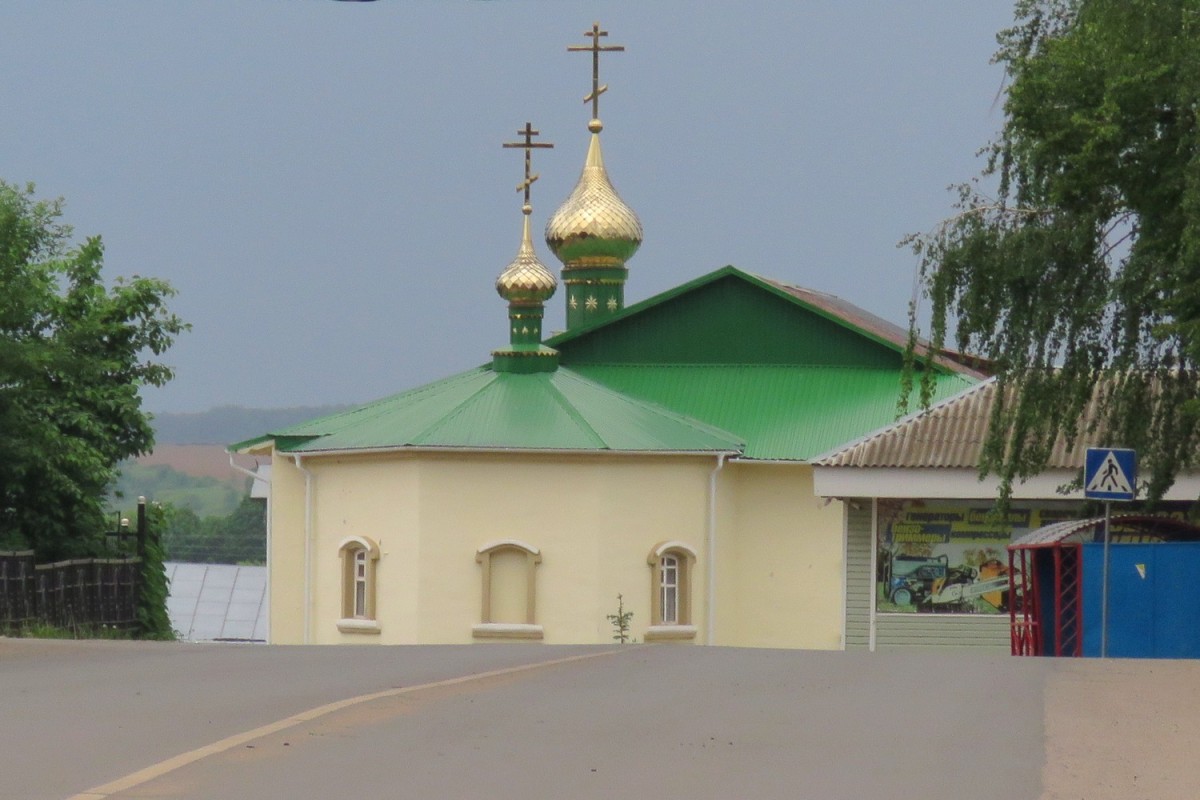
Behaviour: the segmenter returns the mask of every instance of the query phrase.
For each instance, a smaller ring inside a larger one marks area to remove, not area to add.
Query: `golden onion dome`
[[[543,303],[554,294],[557,284],[555,276],[537,257],[534,250],[530,232],[529,205],[523,209],[525,214],[522,240],[517,256],[505,269],[496,280],[496,289],[501,297],[511,303],[520,304]]]
[[[636,213],[620,199],[610,181],[604,166],[599,137],[600,125],[597,119],[588,126],[592,132],[586,162],[578,182],[570,196],[548,221],[545,232],[545,239],[550,249],[565,266],[621,266],[636,252],[642,242],[643,230]]]

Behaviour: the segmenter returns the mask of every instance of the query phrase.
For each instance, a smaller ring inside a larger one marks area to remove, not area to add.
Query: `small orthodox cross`
[[[593,26],[591,31],[584,33],[593,40],[589,45],[571,45],[567,47],[568,52],[581,51],[588,51],[592,52],[593,68],[592,92],[583,99],[585,103],[590,101],[592,105],[592,120],[599,120],[598,107],[599,95],[603,93],[608,89],[607,85],[600,86],[599,81],[599,53],[604,52],[617,52],[624,51],[624,46],[620,45],[601,46],[601,37],[607,37],[609,32],[601,30],[598,21]]]
[[[535,148],[554,148],[553,143],[545,142],[532,142],[533,137],[540,135],[539,131],[533,129],[531,123],[527,122],[524,129],[517,131],[518,135],[525,137],[523,142],[502,143],[502,148],[521,148],[525,150],[525,161],[524,180],[516,187],[517,191],[524,191],[524,203],[523,210],[525,214],[531,213],[530,198],[530,187],[538,178],[538,174],[531,174],[531,151]]]

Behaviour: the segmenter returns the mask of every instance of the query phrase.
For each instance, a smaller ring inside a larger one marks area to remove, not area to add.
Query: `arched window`
[[[542,626],[536,623],[536,567],[541,561],[540,550],[526,543],[510,539],[490,543],[478,548],[476,560],[481,566],[482,585],[481,596],[481,623],[472,627],[473,636],[477,638],[501,638],[540,639],[544,636]]]
[[[692,623],[692,573],[697,553],[689,546],[679,541],[661,542],[650,551],[647,561],[651,569],[651,623],[646,633],[645,640],[666,639],[694,639],[697,630]]]
[[[369,633],[378,633],[380,628],[376,613],[376,566],[379,556],[379,549],[375,542],[365,537],[353,536],[343,541],[339,548],[342,576],[341,618],[337,627],[344,632]]]

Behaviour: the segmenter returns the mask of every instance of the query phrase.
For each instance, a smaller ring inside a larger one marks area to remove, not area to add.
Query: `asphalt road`
[[[617,649],[495,644],[430,648],[297,648],[121,642],[43,642],[0,638],[0,799],[24,800],[348,798],[679,798],[920,799],[964,796],[973,800],[1192,798],[1200,781],[1193,755],[1200,750],[1200,662],[1049,660],[956,654],[874,654],[629,645]]]
[[[1042,791],[1046,772],[1046,690],[1071,670],[1070,662],[952,654],[864,654],[637,645],[613,648],[482,645],[455,647],[271,647],[109,642],[44,642],[0,639],[0,797],[15,800],[129,798],[587,798],[887,798],[969,797],[978,800],[1050,797]]]

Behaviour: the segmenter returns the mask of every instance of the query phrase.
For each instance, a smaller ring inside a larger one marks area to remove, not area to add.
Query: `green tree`
[[[1151,495],[1160,497],[1179,471],[1194,465],[1200,438],[1200,386],[1196,376],[1200,350],[1200,3],[1196,0],[1018,0],[1015,26],[1001,33],[996,60],[1005,66],[1008,84],[1003,129],[989,148],[983,178],[958,188],[958,213],[930,233],[909,238],[919,259],[922,287],[931,304],[929,339],[940,349],[953,328],[957,347],[992,359],[1004,402],[995,407],[980,469],[1000,475],[1005,498],[1014,480],[1040,471],[1058,434],[1073,442],[1094,390],[1105,408],[1098,425],[1108,443],[1138,448]],[[909,362],[916,346],[917,310],[914,303]],[[921,403],[928,404],[932,387],[926,375],[921,386]]]
[[[138,597],[136,637],[141,639],[172,640],[176,638],[167,609],[169,583],[165,572],[162,540],[166,523],[166,515],[161,507],[152,505],[146,508],[147,535],[143,544],[141,571],[142,589]]]
[[[61,222],[61,201],[35,200],[32,186],[19,188],[0,181],[0,368],[0,547],[32,547],[45,559],[91,554],[99,545],[99,536],[109,524],[104,515],[106,491],[121,460],[149,451],[154,441],[148,415],[141,409],[140,386],[163,386],[172,376],[171,369],[157,360],[187,326],[164,305],[173,292],[168,283],[150,278],[117,279],[110,288],[102,280],[103,246],[98,236],[73,245],[71,228]]]
[[[244,496],[236,510],[225,516],[207,516],[202,518],[189,508],[163,503],[160,511],[163,522],[163,547],[166,559],[195,563],[266,564],[266,517],[264,501]]]
[[[245,563],[266,564],[266,501],[245,496],[236,510],[222,520],[222,532],[229,556],[233,563]]]
[[[155,506],[161,523],[162,541],[165,559],[175,561],[197,561],[194,555],[203,541],[203,521],[192,509],[167,502],[156,502]]]

